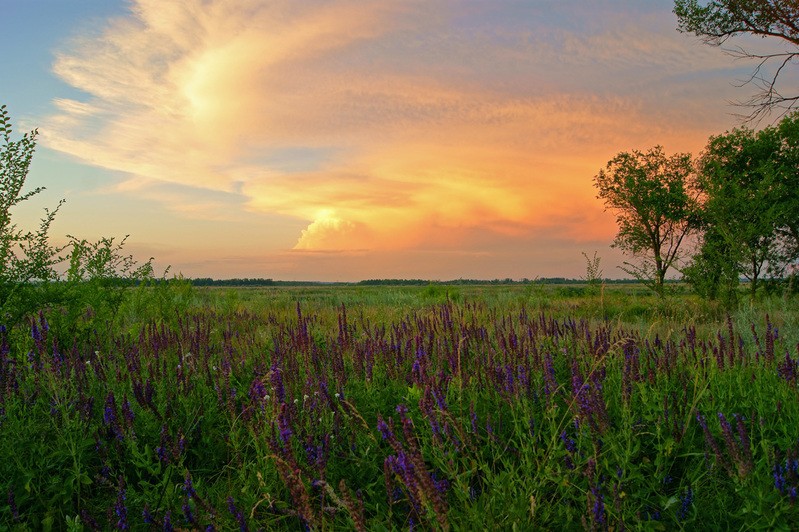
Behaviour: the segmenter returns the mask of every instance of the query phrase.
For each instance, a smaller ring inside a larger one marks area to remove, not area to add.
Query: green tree
[[[5,105],[0,108],[0,133],[3,141],[0,147],[0,324],[13,325],[30,313],[50,305],[58,305],[72,317],[91,307],[94,313],[99,307],[109,307],[112,313],[121,305],[124,288],[135,282],[153,279],[152,258],[139,266],[132,256],[121,253],[126,239],[117,242],[112,238],[102,238],[95,243],[70,236],[67,245],[55,246],[50,239],[50,227],[64,199],[52,210],[45,209],[38,228],[34,231],[21,230],[13,221],[14,207],[43,191],[43,186],[25,192],[25,184],[36,146],[37,130],[26,133],[18,140],[12,140],[12,124]],[[69,257],[65,279],[61,280],[57,267]]]
[[[757,120],[775,110],[785,114],[799,103],[799,97],[790,81],[784,83],[785,71],[794,66],[799,58],[799,3],[795,0],[715,0],[701,3],[696,0],[676,0],[674,11],[678,20],[678,31],[692,33],[701,38],[704,43],[714,46],[724,47],[725,51],[736,58],[753,60],[756,65],[750,78],[744,82],[755,86],[757,91],[750,99],[739,103],[751,109],[749,120]],[[757,53],[739,46],[724,45],[732,38],[741,35],[752,35],[772,40],[776,45],[771,53]],[[792,94],[785,94],[784,87],[789,87]]]
[[[799,184],[797,178],[798,116],[794,115],[787,118],[778,126],[756,131],[743,127],[711,138],[698,163],[698,174],[697,184],[703,198],[702,220],[703,224],[702,246],[689,271],[689,281],[707,284],[707,296],[714,297],[720,291],[727,292],[741,274],[749,280],[751,293],[756,294],[765,277],[780,278],[788,265],[797,259],[796,230],[798,223]],[[702,270],[709,274],[702,279]]]
[[[23,231],[13,221],[13,211],[16,206],[43,191],[42,186],[28,191],[23,190],[36,145],[37,130],[26,133],[18,140],[12,140],[12,124],[5,105],[0,108],[0,132],[4,140],[0,149],[0,315],[0,321],[14,321],[25,308],[38,304],[29,289],[32,284],[41,284],[56,280],[58,276],[54,266],[61,261],[60,253],[63,248],[52,245],[49,238],[50,227],[63,201],[53,210],[45,209],[37,231]]]
[[[662,296],[667,272],[676,265],[681,255],[681,248],[687,236],[695,230],[697,202],[691,189],[691,184],[694,172],[690,154],[678,154],[667,156],[660,145],[645,152],[638,151],[618,153],[594,178],[594,183],[599,192],[598,198],[603,199],[607,208],[615,212],[619,229],[613,245],[638,259],[638,265],[625,261],[624,271],[650,284],[657,293]]]
[[[779,141],[779,151],[777,155],[777,163],[781,177],[778,183],[779,187],[778,234],[784,247],[785,256],[788,261],[797,261],[799,257],[799,112],[795,112],[784,119],[777,125],[777,133]]]

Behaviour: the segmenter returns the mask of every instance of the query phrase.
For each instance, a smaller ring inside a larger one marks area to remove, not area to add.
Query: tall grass
[[[27,327],[0,334],[0,529],[298,529],[508,529],[733,528],[790,528],[799,518],[799,415],[796,301],[769,299],[728,314],[684,294],[660,303],[633,287],[586,294],[577,287],[318,287],[199,291],[179,286],[134,291],[112,319],[90,321],[72,342],[56,309],[34,316]]]

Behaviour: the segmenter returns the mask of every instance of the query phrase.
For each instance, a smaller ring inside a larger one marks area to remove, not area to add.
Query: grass
[[[790,528],[797,520],[799,433],[797,300],[773,298],[747,304],[731,313],[683,292],[660,302],[638,285],[593,290],[584,286],[357,286],[232,289],[194,289],[180,285],[132,290],[116,313],[67,324],[57,309],[45,310],[26,327],[3,332],[0,344],[0,530],[81,529],[363,529],[556,529]]]

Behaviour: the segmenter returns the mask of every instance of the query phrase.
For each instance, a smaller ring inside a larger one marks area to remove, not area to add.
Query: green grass
[[[580,285],[438,286],[365,286],[193,289],[181,284],[130,290],[116,311],[68,317],[54,308],[2,336],[0,370],[0,530],[147,528],[348,529],[605,529],[790,528],[799,518],[795,492],[799,484],[799,406],[796,375],[799,312],[796,299],[766,298],[729,312],[682,292],[661,301],[635,284],[596,289]]]

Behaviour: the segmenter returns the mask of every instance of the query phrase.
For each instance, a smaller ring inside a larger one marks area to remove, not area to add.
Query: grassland
[[[745,301],[731,313],[681,292],[659,301],[637,285],[608,288],[537,284],[502,286],[356,286],[231,289],[200,289],[178,284],[132,289],[113,311],[67,316],[57,308],[45,309],[25,324],[0,334],[0,530],[80,529],[345,530],[441,529],[445,530],[793,528],[799,520],[799,389],[799,302],[793,297]]]

